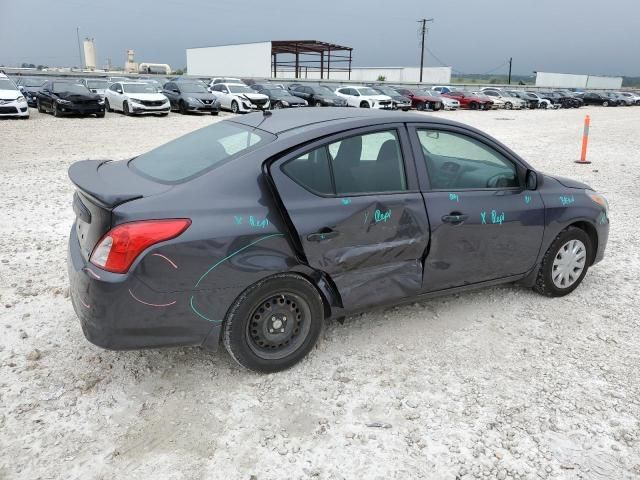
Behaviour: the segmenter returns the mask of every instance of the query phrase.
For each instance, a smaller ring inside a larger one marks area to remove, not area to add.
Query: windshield
[[[52,92],[57,93],[67,92],[71,93],[80,94],[85,94],[90,93],[84,85],[70,83],[64,82],[54,82],[52,85]]]
[[[6,79],[0,79],[0,90],[15,90],[16,88],[12,82],[10,80]]]
[[[318,87],[310,87],[313,89],[314,93],[325,95],[334,95],[334,93],[332,90],[325,86],[320,86]]]
[[[180,88],[183,92],[188,93],[208,93],[208,91],[202,84],[192,83],[180,83]]]
[[[269,93],[267,94],[273,97],[276,98],[290,97],[287,93],[280,89],[275,88],[273,89],[269,89],[264,91]]]
[[[241,156],[263,144],[273,141],[276,137],[264,131],[226,121],[221,121],[195,131],[163,145],[132,160],[131,164],[134,169],[143,175],[157,181],[168,183],[178,183],[202,174],[231,159]]]
[[[128,83],[123,83],[123,88],[124,92],[129,93],[157,93],[157,88],[152,85],[144,83],[136,84]]]
[[[231,93],[257,93],[251,89],[247,86],[238,84],[230,84],[229,83],[228,88]]]
[[[30,87],[41,87],[46,81],[45,79],[35,78],[26,78],[21,82],[23,86]]]
[[[397,96],[400,94],[394,90],[390,88],[386,87],[375,87],[375,89],[376,91],[389,96]]]
[[[109,84],[110,83],[104,80],[87,80],[87,84],[88,88],[93,89],[104,89],[108,88]]]
[[[361,95],[379,95],[379,93],[372,88],[366,87],[362,87],[364,88],[360,88],[356,89],[360,92]]]

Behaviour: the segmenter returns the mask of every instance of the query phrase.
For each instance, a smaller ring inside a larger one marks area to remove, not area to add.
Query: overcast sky
[[[0,65],[19,65],[23,62],[38,64],[70,66],[79,64],[76,26],[80,28],[81,39],[87,36],[95,38],[98,65],[104,65],[109,57],[114,65],[123,66],[128,48],[135,49],[137,62],[169,63],[174,69],[186,66],[185,48],[192,47],[272,40],[307,39],[321,40],[354,47],[354,66],[419,66],[418,18],[433,17],[427,39],[426,66],[450,65],[458,73],[507,73],[506,60],[513,55],[513,73],[530,74],[535,70],[571,73],[640,75],[640,0],[610,0],[606,2],[587,2],[581,0],[458,0],[454,2],[419,0],[324,0],[320,1],[272,0],[184,0],[180,1],[120,0],[0,0]]]

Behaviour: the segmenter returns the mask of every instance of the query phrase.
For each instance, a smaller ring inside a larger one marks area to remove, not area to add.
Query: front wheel
[[[181,100],[179,103],[179,113],[183,115],[187,114],[187,110],[184,102]]]
[[[283,107],[282,103],[278,101],[279,102],[275,102],[272,106],[273,109],[282,109]]]
[[[211,115],[216,116],[220,115],[219,114],[219,112],[218,111],[215,111],[211,112]]]
[[[609,102],[608,101],[604,101],[602,104],[602,106],[606,107],[609,106]]]
[[[37,111],[40,113],[45,113],[45,109],[42,106],[39,99],[36,101]]]
[[[505,104],[505,108],[506,110],[510,110],[514,107],[513,106],[511,102],[506,102]]]
[[[592,246],[590,238],[583,230],[576,227],[569,227],[561,232],[552,243],[543,258],[534,289],[545,296],[558,297],[566,295],[575,290],[582,281],[588,270],[592,256]]]
[[[132,115],[131,114],[129,107],[128,102],[125,101],[123,104],[123,111],[124,115],[128,116]]]
[[[370,106],[368,102],[364,101],[360,103],[360,108],[370,108]]]
[[[314,346],[320,334],[324,319],[324,312],[322,300],[316,288],[305,278],[295,274],[279,274],[260,281],[245,290],[229,309],[223,325],[223,344],[233,359],[243,367],[259,372],[268,373],[284,370],[299,362]]]
[[[317,101],[313,104],[317,107],[322,107],[323,105],[321,101]]]
[[[108,112],[113,112],[113,109],[111,107],[107,98],[106,97],[104,101],[105,105],[105,111]]]
[[[105,112],[101,112],[96,114],[96,118],[104,118],[105,116]]]
[[[52,112],[54,117],[60,117],[61,115],[61,114],[59,110],[57,102],[54,101],[53,103],[53,107]]]
[[[238,103],[234,100],[231,104],[231,112],[235,114],[237,114],[239,111],[239,107]]]
[[[470,109],[475,110],[479,109],[478,108],[478,104],[475,102],[471,102],[469,105]]]

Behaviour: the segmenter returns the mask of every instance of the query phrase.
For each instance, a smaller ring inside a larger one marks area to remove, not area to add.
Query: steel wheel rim
[[[310,330],[311,320],[311,311],[306,301],[297,294],[288,291],[284,291],[263,298],[251,314],[245,332],[246,340],[250,349],[259,357],[266,360],[275,360],[284,358],[299,349],[307,337]]]
[[[552,267],[552,279],[554,284],[557,288],[564,289],[568,288],[577,282],[583,272],[586,265],[587,252],[584,243],[576,239],[572,239],[565,243],[557,252]]]

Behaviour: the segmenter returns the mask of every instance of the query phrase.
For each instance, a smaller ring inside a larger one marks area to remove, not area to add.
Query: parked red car
[[[441,95],[458,100],[460,102],[461,108],[467,108],[475,110],[491,110],[493,103],[492,101],[486,98],[479,97],[469,92],[459,91],[453,91],[445,93]]]
[[[412,108],[416,108],[418,110],[432,110],[437,111],[443,108],[442,100],[436,96],[431,95],[430,93],[424,90],[416,89],[410,89],[402,87],[391,87],[400,94],[410,99]]]

